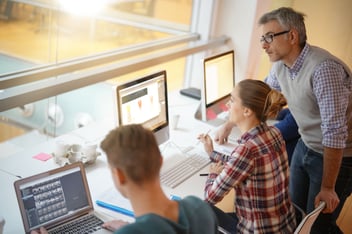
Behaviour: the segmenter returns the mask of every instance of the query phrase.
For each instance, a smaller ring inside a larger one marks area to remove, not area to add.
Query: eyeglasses
[[[285,30],[287,31],[284,31],[276,33],[270,33],[266,35],[261,36],[260,41],[262,43],[266,42],[267,43],[269,44],[273,42],[274,37],[277,36],[285,34],[291,31],[289,30]]]

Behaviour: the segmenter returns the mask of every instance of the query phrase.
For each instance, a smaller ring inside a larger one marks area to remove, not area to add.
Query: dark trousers
[[[314,199],[320,190],[323,168],[323,155],[312,150],[307,147],[302,140],[299,140],[294,151],[290,167],[290,181],[289,185],[291,198],[293,202],[308,213],[314,209]],[[352,193],[352,158],[344,158],[342,163],[336,183],[335,190],[340,200],[339,204],[335,211],[331,214],[327,214],[321,213],[314,224],[311,230],[311,233],[316,234],[335,234],[342,233],[336,224],[336,220],[338,217],[347,197]]]
[[[211,205],[212,208],[218,220],[219,224],[219,226],[226,230],[228,232],[232,234],[236,234],[237,232],[237,227],[238,219],[235,213],[231,212],[232,213],[227,213],[225,212],[213,205]]]

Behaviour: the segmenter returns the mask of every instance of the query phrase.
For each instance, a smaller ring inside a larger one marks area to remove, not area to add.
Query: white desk
[[[4,233],[25,233],[22,226],[22,222],[18,207],[15,193],[13,184],[18,178],[14,176],[8,174],[0,170],[0,186],[1,190],[0,195],[0,215],[4,217],[5,220]]]
[[[33,156],[41,153],[45,153],[49,154],[53,152],[56,139],[65,139],[67,142],[80,144],[86,141],[91,141],[97,138],[95,137],[103,138],[102,131],[105,133],[106,129],[101,126],[91,126],[90,131],[95,134],[84,138],[81,136],[86,134],[86,129],[81,129],[76,132],[50,140],[44,143],[30,147],[0,160],[0,215],[4,217],[6,222],[4,228],[4,233],[24,233],[22,222],[17,202],[13,183],[20,177],[26,177],[59,167],[54,162],[52,158],[46,161],[41,161],[33,158]],[[109,186],[113,186],[109,170],[108,169],[105,156],[99,156],[95,164],[86,166],[87,177],[93,201],[95,201],[102,191]],[[115,217],[119,218],[118,213]]]
[[[58,167],[52,159],[45,161],[41,161],[33,158],[33,156],[41,152],[49,154],[53,152],[55,141],[59,139],[63,139],[67,142],[72,143],[83,143],[86,141],[95,141],[98,143],[102,140],[108,131],[112,128],[111,124],[107,123],[104,125],[92,125],[84,129],[79,129],[71,133],[32,147],[26,149],[4,158],[0,158],[0,215],[4,217],[6,222],[4,229],[4,233],[24,233],[21,217],[19,211],[13,186],[14,181],[18,179],[16,176],[26,177]],[[168,154],[168,150],[175,151],[175,145],[181,148],[196,144],[198,135],[214,128],[213,127],[195,119],[194,114],[198,106],[198,101],[179,95],[178,92],[170,95],[169,100],[169,106],[170,120],[172,115],[177,114],[181,115],[177,129],[170,129],[170,141],[169,145],[159,147],[163,150],[165,166],[174,160],[172,154]],[[86,166],[87,176],[93,202],[100,197],[103,192],[110,188],[113,188],[113,184],[106,160],[105,155],[100,155],[94,164]],[[206,178],[201,176],[197,173],[174,189],[164,187],[165,194],[177,195],[183,197],[187,195],[194,195],[203,198],[203,191]],[[120,218],[126,220],[132,220],[128,217],[96,206],[96,209],[110,215],[114,218]],[[208,168],[204,168],[199,173],[208,172]],[[202,147],[201,143],[196,147]]]

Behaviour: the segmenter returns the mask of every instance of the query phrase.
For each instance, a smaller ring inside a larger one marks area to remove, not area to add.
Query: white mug
[[[87,163],[94,162],[97,156],[97,144],[89,143],[87,143],[83,145],[82,150],[82,157],[84,163]]]
[[[82,157],[82,146],[78,144],[72,144],[69,153],[69,158],[68,158],[70,163],[72,163],[76,162],[81,161]]]
[[[55,148],[54,152],[55,156],[60,157],[65,157],[67,154],[70,147],[70,145],[65,142],[60,140],[61,141],[56,141]]]
[[[179,114],[175,114],[172,116],[171,123],[172,129],[174,129],[174,130],[178,128],[178,124],[180,117],[180,115]]]

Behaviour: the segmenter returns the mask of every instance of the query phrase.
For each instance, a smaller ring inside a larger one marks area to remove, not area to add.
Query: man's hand
[[[326,204],[326,206],[322,213],[331,213],[335,210],[339,203],[339,199],[334,189],[328,189],[322,188],[321,190],[315,198],[315,207],[317,207],[319,205],[320,201],[324,201]]]
[[[39,230],[33,230],[32,229],[31,234],[48,234],[47,230],[43,227],[42,228],[41,226]]]
[[[111,231],[113,231],[113,232],[126,225],[130,223],[125,221],[119,220],[111,220],[113,221],[108,221],[103,224],[102,227]]]
[[[231,131],[234,126],[235,125],[229,122],[226,122],[225,124],[221,126],[217,132],[215,134],[214,141],[220,145],[226,143],[228,140],[228,136],[230,135]]]
[[[326,208],[321,212],[326,213],[331,213],[335,210],[339,203],[339,199],[334,189],[336,181],[340,168],[343,155],[343,149],[338,149],[334,148],[324,147],[324,153],[323,175],[322,180],[321,189],[315,199],[315,206],[317,206],[321,200],[326,203]]]

